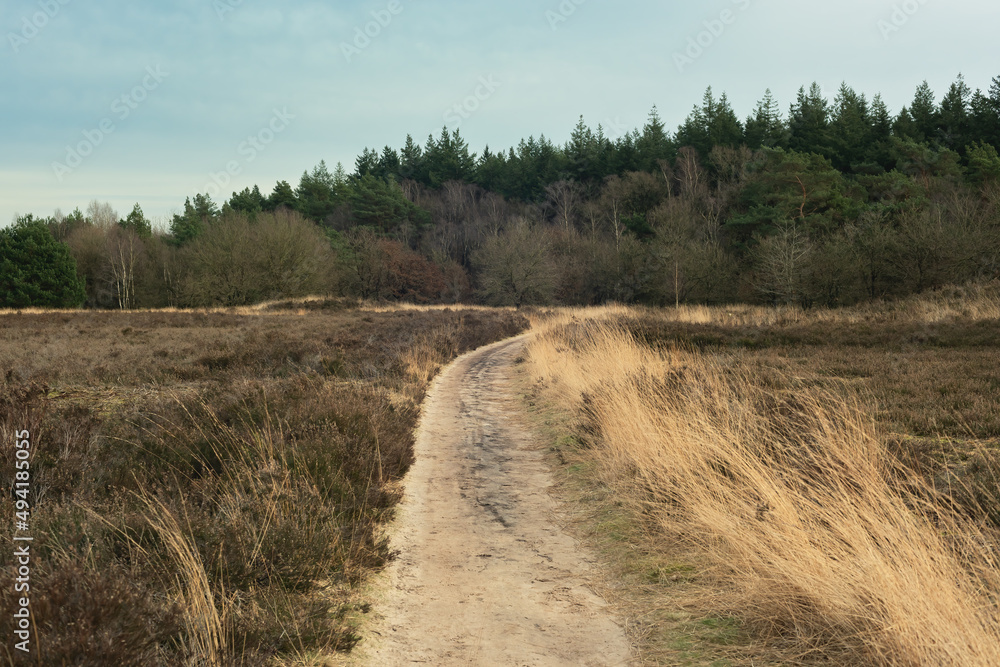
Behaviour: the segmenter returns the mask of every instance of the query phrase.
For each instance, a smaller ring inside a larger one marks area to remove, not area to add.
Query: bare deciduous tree
[[[757,272],[757,289],[764,294],[786,304],[799,303],[803,298],[806,271],[813,251],[813,244],[805,233],[801,231],[793,221],[781,226],[777,232],[760,240],[752,252]]]
[[[122,310],[132,309],[136,307],[136,268],[145,256],[143,244],[135,232],[115,226],[106,230],[106,255],[112,278],[114,291],[118,306]]]
[[[479,286],[487,301],[495,305],[511,305],[518,306],[551,302],[556,284],[555,272],[550,254],[550,243],[543,229],[533,228],[525,219],[518,219],[508,226],[501,234],[488,238],[476,254],[475,262],[479,270]]]
[[[259,215],[254,223],[242,214],[229,214],[215,222],[184,249],[181,257],[186,273],[179,283],[182,301],[190,305],[243,305],[275,298],[285,298],[327,292],[331,289],[331,277],[334,264],[333,250],[319,228],[296,213],[285,210]]]
[[[583,191],[579,183],[562,180],[548,185],[545,190],[547,198],[546,207],[552,212],[557,223],[567,231],[575,226],[577,214],[583,199]]]
[[[109,203],[101,203],[96,200],[92,200],[88,206],[86,212],[86,218],[95,226],[102,229],[108,229],[119,222],[118,214]]]

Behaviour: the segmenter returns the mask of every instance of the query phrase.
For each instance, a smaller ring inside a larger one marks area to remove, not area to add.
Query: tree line
[[[303,173],[295,186],[280,180],[267,195],[254,185],[219,205],[205,193],[188,198],[165,230],[154,230],[138,205],[124,218],[96,201],[84,212],[20,220],[0,237],[0,250],[44,228],[75,265],[76,285],[61,302],[108,308],[247,304],[266,299],[321,292],[375,299],[506,304],[593,304],[611,300],[657,304],[745,301],[833,305],[900,296],[945,284],[1000,276],[1000,77],[994,78],[988,91],[971,91],[960,75],[939,102],[925,81],[911,103],[892,116],[878,94],[870,100],[844,83],[831,103],[817,84],[802,88],[785,114],[769,91],[742,121],[725,96],[709,90],[675,132],[670,133],[654,107],[644,126],[614,139],[580,120],[563,146],[533,136],[504,151],[473,153],[458,131],[444,129],[420,146],[408,135],[402,148],[364,149],[349,175],[340,163],[331,171],[324,162]],[[19,306],[40,302],[25,289],[25,275],[15,279],[5,249],[0,270],[0,303]]]

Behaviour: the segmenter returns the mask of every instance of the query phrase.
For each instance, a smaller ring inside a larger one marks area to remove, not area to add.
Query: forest
[[[254,185],[218,203],[207,193],[190,196],[164,229],[154,229],[138,202],[125,217],[98,200],[68,215],[22,216],[0,233],[0,307],[55,306],[111,309],[241,305],[312,294],[425,303],[483,303],[493,305],[636,303],[654,305],[743,302],[833,306],[900,297],[945,285],[998,277],[1000,265],[1000,75],[974,93],[960,74],[939,100],[926,81],[917,87],[911,104],[892,114],[879,94],[871,98],[843,83],[831,102],[817,83],[801,89],[785,113],[770,90],[742,120],[725,96],[710,89],[673,133],[653,107],[644,126],[613,138],[579,120],[564,145],[534,135],[505,150],[472,151],[457,129],[428,136],[422,146],[409,135],[401,148],[364,149],[350,174],[340,163],[331,171],[324,161],[301,174],[296,186],[282,179],[268,191]]]

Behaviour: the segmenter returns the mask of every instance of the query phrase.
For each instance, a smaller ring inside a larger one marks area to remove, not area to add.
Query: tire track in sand
[[[516,417],[519,406],[511,394],[509,372],[526,339],[522,336],[485,347],[462,356],[439,374],[426,397],[416,438],[416,461],[405,479],[406,496],[400,506],[392,544],[398,555],[386,574],[384,599],[375,606],[375,619],[358,653],[363,661],[373,666],[426,665],[540,666],[545,665],[600,666],[629,664],[629,649],[622,630],[613,622],[604,602],[586,586],[592,561],[555,522],[556,503],[547,492],[550,480],[541,455]]]

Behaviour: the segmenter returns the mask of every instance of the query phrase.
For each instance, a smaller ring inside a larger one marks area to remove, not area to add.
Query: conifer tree
[[[655,169],[657,160],[669,158],[670,147],[670,139],[656,107],[654,104],[648,116],[638,146],[644,165],[649,167],[649,171]]]
[[[807,92],[805,88],[799,88],[796,103],[791,106],[789,117],[789,126],[790,134],[789,147],[793,150],[805,153],[814,153],[829,158],[833,153],[829,131],[830,108],[819,84],[814,82]]]
[[[83,282],[76,274],[76,264],[67,245],[56,240],[49,231],[45,223],[29,214],[17,219],[11,227],[0,230],[0,308],[44,307],[70,308],[82,305],[86,297]]]
[[[745,142],[750,149],[767,148],[786,148],[788,141],[788,133],[777,101],[773,96],[772,91],[768,88],[765,92],[764,98],[759,101],[753,115],[746,120],[745,127]]]
[[[119,221],[119,226],[125,229],[131,230],[141,238],[148,238],[152,235],[151,223],[144,215],[140,206],[137,202],[127,217],[123,220]]]
[[[289,183],[285,180],[281,180],[276,183],[264,206],[264,211],[272,211],[283,207],[292,210],[297,210],[298,206],[298,202],[296,198],[295,192]]]
[[[958,78],[951,86],[943,98],[940,106],[938,130],[937,134],[943,146],[963,154],[966,146],[974,139],[970,136],[970,108],[972,96],[972,92],[965,83],[963,75],[959,74]]]
[[[909,109],[909,114],[913,121],[911,133],[907,136],[915,141],[920,142],[927,142],[932,141],[936,138],[939,121],[939,113],[934,94],[926,80],[919,85]]]
[[[832,160],[835,167],[845,172],[851,172],[854,165],[859,165],[863,162],[867,148],[871,144],[873,129],[867,99],[863,94],[859,95],[844,82],[840,88],[833,106],[830,127],[831,146],[833,150]]]

